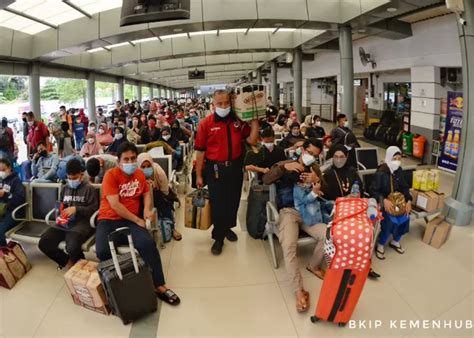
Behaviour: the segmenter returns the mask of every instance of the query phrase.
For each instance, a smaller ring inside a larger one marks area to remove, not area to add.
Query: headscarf
[[[98,128],[98,129],[101,128],[105,131],[104,132],[103,134],[96,134],[96,141],[102,146],[107,146],[111,144],[114,141],[112,136],[109,131],[109,129],[106,123],[101,123]]]
[[[107,152],[108,153],[116,154],[119,146],[121,144],[124,142],[127,142],[127,138],[125,132],[124,133],[124,128],[120,127],[114,127],[114,130],[118,129],[123,136],[121,139],[114,139],[113,143],[108,147]]]
[[[401,150],[396,146],[391,146],[387,148],[385,158],[385,163],[388,167],[389,168],[391,173],[393,174],[394,171],[399,168],[394,168],[392,164],[393,158],[396,155],[401,154]]]
[[[86,142],[84,144],[81,149],[80,154],[82,156],[86,156],[84,155],[89,154],[89,156],[96,155],[102,153],[102,148],[100,144],[97,140],[95,133],[91,131],[87,134],[86,138]],[[92,138],[96,141],[92,144],[88,144],[87,140]]]
[[[168,180],[166,174],[159,164],[155,163],[151,155],[146,152],[139,154],[137,158],[138,165],[141,169],[141,165],[147,160],[152,166],[153,170],[153,174],[148,180],[152,182],[153,189],[157,189],[161,191],[167,196],[169,192],[169,185]]]

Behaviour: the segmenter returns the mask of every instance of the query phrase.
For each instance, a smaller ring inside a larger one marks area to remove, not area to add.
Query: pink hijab
[[[104,130],[104,133],[102,134],[98,134],[96,135],[96,139],[101,146],[106,146],[110,145],[113,141],[113,138],[109,131],[109,130],[106,123],[101,123],[98,127],[97,129],[100,129],[99,128]]]
[[[88,156],[98,155],[104,153],[100,144],[97,140],[96,136],[94,132],[89,132],[86,137],[86,141],[82,147],[80,153],[81,156],[83,157],[87,155]],[[87,141],[90,139],[94,139],[94,143],[92,144],[91,144]]]

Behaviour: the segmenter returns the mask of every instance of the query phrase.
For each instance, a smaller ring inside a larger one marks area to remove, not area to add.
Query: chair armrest
[[[45,223],[49,226],[51,226],[50,222],[50,218],[53,213],[54,213],[56,209],[52,209],[52,211],[51,209],[45,217]]]
[[[98,209],[96,212],[94,212],[90,219],[90,225],[92,228],[96,228],[96,226],[95,221],[98,215],[99,211]]]
[[[23,204],[22,204],[16,208],[12,211],[12,216],[13,220],[18,221],[22,220],[17,218],[16,217],[16,213],[24,207],[28,205],[29,205],[29,203],[25,203]]]
[[[279,214],[275,204],[272,202],[268,201],[266,205],[267,218],[268,222],[276,224],[280,223],[279,222]]]
[[[176,182],[176,170],[172,170],[172,172],[169,179],[170,182]]]

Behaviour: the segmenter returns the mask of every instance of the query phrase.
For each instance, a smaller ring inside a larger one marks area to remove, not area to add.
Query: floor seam
[[[48,307],[45,312],[38,324],[34,331],[32,336],[33,338],[36,337],[37,332],[39,329],[42,323],[48,314],[52,307],[62,290],[62,289],[66,287],[66,285],[64,281],[62,285],[57,292],[53,300]]]

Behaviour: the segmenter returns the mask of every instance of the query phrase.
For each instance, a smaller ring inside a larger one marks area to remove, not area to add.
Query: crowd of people
[[[326,227],[331,220],[334,200],[354,194],[354,186],[361,197],[367,192],[382,203],[385,216],[394,215],[394,206],[388,197],[392,191],[401,192],[407,201],[406,215],[411,211],[409,185],[404,181],[400,166],[401,152],[397,147],[389,147],[384,163],[377,170],[373,184],[366,188],[358,174],[355,148],[360,146],[344,114],[338,114],[336,127],[328,134],[322,126],[320,116],[308,115],[301,124],[293,107],[275,107],[269,96],[266,117],[244,122],[231,110],[231,98],[228,92],[219,90],[214,93],[210,104],[204,99],[155,99],[143,102],[117,102],[114,110],[106,113],[100,107],[91,122],[83,110],[61,108],[48,124],[36,118],[32,111],[23,113],[23,137],[29,158],[17,165],[17,152],[11,131],[3,120],[0,139],[0,245],[6,245],[5,233],[17,223],[11,217],[13,209],[25,202],[25,193],[21,182],[65,182],[60,194],[65,214],[72,226],[66,231],[52,227],[43,234],[39,243],[40,250],[57,263],[59,268],[68,268],[83,257],[81,246],[95,231],[88,224],[93,211],[99,210],[95,232],[97,255],[101,261],[111,258],[106,235],[123,225],[129,227],[137,249],[152,271],[157,297],[172,305],[178,305],[181,299],[166,286],[160,256],[153,238],[146,229],[146,221],[153,218],[152,211],[155,206],[160,218],[168,218],[175,224],[174,203],[177,199],[162,168],[154,162],[148,151],[162,146],[165,153],[172,154],[174,169],[183,166],[182,145],[193,139],[196,156],[196,188],[208,187],[213,223],[211,253],[217,256],[222,253],[225,239],[234,243],[239,237],[231,229],[237,225],[237,212],[240,203],[244,170],[255,172],[260,183],[276,185],[276,202],[279,213],[278,238],[283,249],[285,263],[296,297],[296,309],[301,312],[309,308],[309,294],[304,287],[296,250],[300,229],[314,238],[317,244],[306,269],[322,280],[327,268],[323,255]],[[405,253],[399,241],[408,230],[409,222],[406,216],[384,217],[381,234],[376,247],[376,257],[383,260],[386,244],[401,254]],[[102,196],[99,200],[91,183],[102,183]],[[181,241],[182,235],[173,227],[173,238]],[[66,241],[66,252],[57,248],[60,241]],[[144,145],[144,151],[140,155],[136,145]],[[371,269],[370,276],[376,278],[380,276]]]

